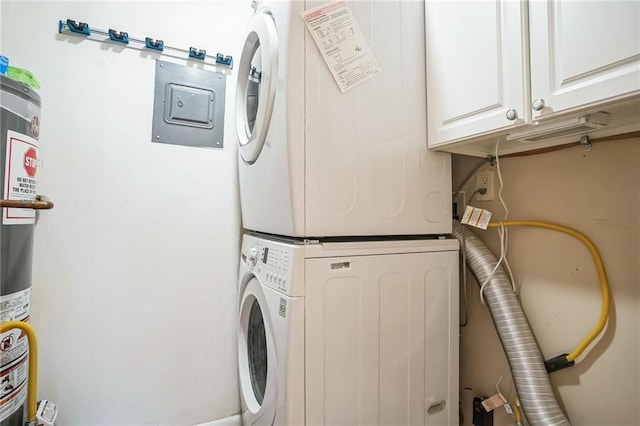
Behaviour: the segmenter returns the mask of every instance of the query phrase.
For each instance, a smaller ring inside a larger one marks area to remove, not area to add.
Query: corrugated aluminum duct
[[[513,290],[511,283],[502,266],[499,266],[484,289],[484,297],[508,360],[521,406],[531,426],[565,426],[571,425],[558,405],[549,380],[542,355],[520,304]],[[454,220],[453,234],[460,242],[465,251],[467,264],[479,283],[483,283],[496,265],[497,259],[483,242],[470,231],[465,232],[464,242],[462,236],[462,225]]]

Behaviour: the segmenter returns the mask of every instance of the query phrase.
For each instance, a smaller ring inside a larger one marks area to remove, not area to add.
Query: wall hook
[[[76,21],[69,19],[67,19],[67,25],[70,31],[74,33],[85,35],[90,35],[91,33],[90,29],[87,23],[82,22],[76,23]],[[60,26],[62,25],[62,21],[60,21]]]
[[[206,50],[201,49],[197,49],[194,47],[190,47],[189,50],[189,57],[201,60],[204,60],[206,56]]]
[[[108,32],[110,40],[116,42],[125,44],[129,44],[129,40],[128,33],[126,32],[120,32],[109,28]]]
[[[145,37],[145,46],[146,48],[160,51],[163,51],[164,47],[164,43],[163,40],[155,40],[149,37]]]

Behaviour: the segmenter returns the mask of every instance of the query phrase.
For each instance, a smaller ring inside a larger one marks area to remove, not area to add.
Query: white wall
[[[235,147],[230,109],[233,101],[235,72],[227,79],[227,115],[224,150],[202,149],[150,143],[155,60],[139,52],[57,34],[58,21],[66,18],[87,22],[96,28],[126,30],[132,36],[162,38],[168,46],[205,48],[209,53],[239,54],[250,12],[248,1],[210,2],[1,2],[1,53],[9,57],[12,65],[30,69],[42,83],[42,120],[40,144],[44,166],[38,171],[39,192],[50,196],[56,205],[54,211],[42,213],[36,228],[32,318],[40,343],[39,398],[48,398],[61,405],[59,425],[171,424],[188,426],[239,412],[236,372],[235,309],[240,220]]]
[[[640,414],[640,138],[594,144],[592,152],[587,153],[580,147],[528,157],[506,158],[500,162],[505,183],[503,195],[510,210],[509,218],[550,221],[572,227],[586,234],[599,248],[609,278],[612,298],[610,318],[604,337],[581,356],[575,366],[551,374],[551,382],[567,415],[574,425],[636,425]],[[509,232],[509,259],[522,290],[522,304],[544,355],[548,358],[572,351],[595,325],[600,313],[600,290],[596,271],[587,248],[572,237],[550,231],[530,228],[512,228]],[[507,363],[486,307],[480,304],[477,284],[471,276],[467,285],[469,293],[469,325],[461,330],[461,388],[465,412],[465,425],[471,425],[471,401],[474,395],[492,395],[497,392],[495,386]],[[498,254],[499,248],[496,230],[475,232]],[[471,204],[493,211],[495,220],[502,219],[503,211],[497,200],[492,202],[475,202]],[[472,163],[458,159],[454,163],[458,177],[466,175]],[[513,417],[508,418],[502,408],[496,411],[496,425],[513,425]],[[502,393],[515,397],[508,373],[501,384]]]

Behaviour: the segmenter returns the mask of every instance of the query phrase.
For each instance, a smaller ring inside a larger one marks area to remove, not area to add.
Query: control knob
[[[252,267],[256,265],[257,261],[257,257],[258,251],[256,247],[252,247],[249,252],[247,260],[248,265]]]

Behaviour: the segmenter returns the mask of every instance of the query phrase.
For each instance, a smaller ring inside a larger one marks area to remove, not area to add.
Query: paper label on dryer
[[[340,1],[319,6],[302,13],[303,18],[328,67],[340,89],[343,93],[347,90],[378,74],[380,69],[346,2]]]

